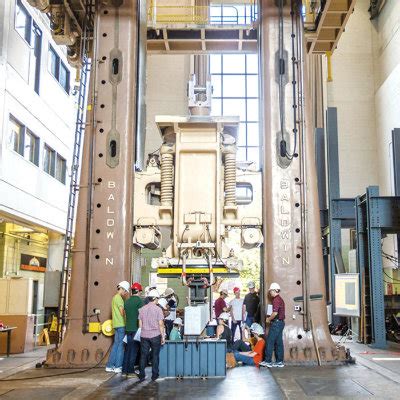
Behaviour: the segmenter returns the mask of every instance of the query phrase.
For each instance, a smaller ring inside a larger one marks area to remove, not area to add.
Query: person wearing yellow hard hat
[[[122,281],[117,286],[117,291],[112,300],[112,322],[115,333],[114,337],[114,341],[106,367],[106,372],[120,373],[122,372],[122,368],[124,353],[124,344],[123,340],[125,335],[125,319],[124,300],[129,297],[130,284],[126,281]]]

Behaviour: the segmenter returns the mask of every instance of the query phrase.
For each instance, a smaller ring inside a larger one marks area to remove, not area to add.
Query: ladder
[[[86,109],[89,79],[91,68],[91,60],[89,57],[90,43],[93,39],[95,0],[87,0],[85,4],[85,15],[84,28],[81,40],[81,54],[82,66],[80,72],[80,80],[78,97],[77,102],[77,109],[73,153],[70,178],[70,185],[66,228],[64,241],[63,260],[60,282],[59,306],[58,315],[58,339],[57,346],[61,343],[63,336],[63,329],[65,325],[67,316],[67,309],[68,291],[70,272],[69,261],[72,248],[73,234],[75,215],[75,211],[79,189],[79,182],[80,160],[82,149],[82,139],[84,134],[86,123]]]

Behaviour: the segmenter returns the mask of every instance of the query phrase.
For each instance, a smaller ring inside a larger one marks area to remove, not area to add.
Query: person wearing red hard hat
[[[143,288],[142,290],[142,285],[140,283],[136,282],[134,283],[133,283],[131,287],[132,291],[136,290],[138,292],[142,292]]]
[[[134,368],[136,360],[140,347],[140,342],[133,340],[138,330],[138,321],[139,309],[144,305],[140,295],[142,291],[141,283],[135,282],[131,285],[132,296],[126,300],[124,305],[126,320],[126,346],[122,368],[122,373],[128,376],[134,374]]]
[[[231,326],[232,336],[233,340],[235,340],[235,336],[236,330],[239,326],[240,339],[242,339],[242,332],[241,327],[242,319],[243,311],[242,313],[244,298],[243,300],[240,296],[240,288],[235,286],[233,290],[235,297],[230,303],[230,307],[231,320]]]

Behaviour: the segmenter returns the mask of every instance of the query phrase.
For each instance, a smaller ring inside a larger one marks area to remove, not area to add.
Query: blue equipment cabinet
[[[212,377],[226,377],[226,340],[209,341],[183,340],[185,341],[168,341],[162,346],[160,354],[159,373],[160,377],[174,377],[178,378],[187,377],[195,378]]]

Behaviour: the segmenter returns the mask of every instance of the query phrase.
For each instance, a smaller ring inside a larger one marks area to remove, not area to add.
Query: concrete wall
[[[146,113],[147,119],[145,151],[145,160],[148,154],[158,149],[161,144],[161,138],[155,123],[155,115],[188,115],[186,88],[190,73],[190,56],[184,55],[148,55],[147,60],[147,78],[146,101],[147,108]]]
[[[368,10],[370,0],[358,0],[356,6],[332,59],[333,65],[333,82],[327,84],[327,105],[338,108],[339,128],[339,145],[341,197],[351,197],[363,193],[368,185],[379,185],[381,195],[394,195],[393,171],[392,129],[400,127],[400,1],[387,1],[378,18],[371,22]],[[398,257],[398,251],[395,237],[390,235],[383,240],[383,250]],[[388,269],[386,272],[398,280],[400,275],[395,271]],[[343,250],[348,246],[348,234],[343,234]],[[383,263],[386,268],[391,268],[395,265],[384,258]],[[400,286],[394,288],[400,292]]]
[[[333,82],[327,83],[327,105],[338,109],[339,148],[340,170],[340,183],[341,197],[353,197],[365,192],[365,188],[369,185],[378,184],[377,140],[376,133],[374,78],[373,47],[374,28],[369,19],[368,9],[369,5],[369,0],[359,0],[354,11],[349,20],[345,33],[341,37],[338,48],[334,53],[332,58],[333,76]]]
[[[394,195],[393,172],[393,165],[391,140],[391,133],[394,128],[400,128],[400,1],[388,1],[381,14],[372,25],[376,33],[374,37],[375,83],[376,132],[377,138],[377,149],[380,191],[382,195]]]
[[[60,232],[65,231],[66,215],[69,187],[68,171],[70,167],[74,135],[75,115],[75,99],[71,93],[66,93],[64,89],[48,70],[49,47],[51,44],[63,62],[70,69],[70,86],[72,91],[74,85],[75,71],[68,66],[65,49],[56,46],[49,31],[47,18],[34,10],[23,0],[24,5],[39,27],[42,32],[42,46],[40,70],[40,82],[39,95],[34,90],[33,73],[33,49],[15,29],[15,0],[5,0],[0,6],[0,32],[0,123],[0,193],[0,211],[23,220]],[[9,141],[10,114],[35,134],[40,140],[39,165],[35,165],[11,149]],[[43,156],[44,142],[67,161],[67,178],[65,184],[43,171]]]

